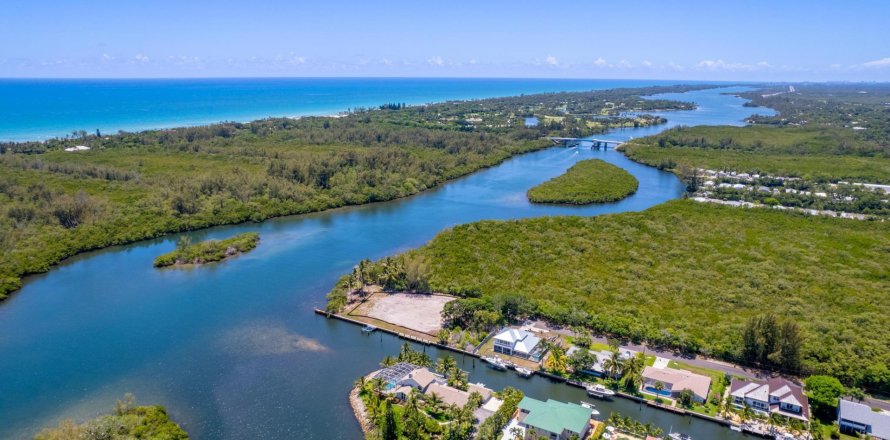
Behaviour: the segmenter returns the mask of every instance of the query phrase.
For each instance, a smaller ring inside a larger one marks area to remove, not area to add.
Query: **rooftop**
[[[706,400],[710,386],[711,378],[684,370],[669,368],[663,368],[661,369],[648,366],[644,369],[643,376],[646,379],[663,382],[666,385],[670,385],[671,391],[678,391],[688,389],[697,396]]]
[[[592,410],[573,403],[565,403],[549,399],[545,402],[525,396],[519,403],[519,409],[529,412],[523,421],[526,425],[541,429],[549,432],[559,434],[566,430],[577,433],[582,433],[590,420],[592,414]]]
[[[841,399],[839,406],[839,417],[849,421],[871,426],[871,435],[885,439],[890,439],[890,415],[882,412],[875,412],[868,406],[863,404]]]

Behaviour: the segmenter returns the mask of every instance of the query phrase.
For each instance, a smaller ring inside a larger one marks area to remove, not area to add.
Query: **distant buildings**
[[[671,368],[657,368],[648,366],[644,369],[643,376],[643,389],[650,393],[667,395],[676,398],[685,390],[690,390],[693,394],[693,399],[698,402],[703,402],[707,399],[711,381],[710,377],[697,374],[688,371]],[[658,391],[657,383],[661,383],[662,391]]]
[[[536,440],[540,438],[568,440],[575,436],[582,439],[586,437],[591,427],[591,420],[594,410],[572,403],[565,403],[549,399],[545,402],[528,397],[524,397],[519,403],[517,415],[518,426],[524,431],[523,440]]]
[[[777,377],[768,381],[746,380],[734,378],[730,386],[730,395],[735,406],[741,408],[747,405],[754,411],[763,415],[768,415],[774,413],[808,422],[810,415],[808,400],[801,387],[786,379]]]
[[[875,412],[868,406],[863,404],[841,399],[838,408],[838,425],[842,433],[857,435],[866,434],[872,438],[876,438],[882,440],[890,440],[890,414],[882,412]]]
[[[90,150],[90,147],[88,147],[83,145],[79,145],[77,146],[64,148],[64,151],[69,152],[85,151]]]
[[[497,353],[527,358],[534,357],[539,351],[540,338],[526,330],[510,328],[506,328],[495,336],[493,350]]]

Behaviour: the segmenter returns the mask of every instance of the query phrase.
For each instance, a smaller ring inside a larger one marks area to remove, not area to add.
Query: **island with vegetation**
[[[188,236],[183,236],[179,241],[175,250],[169,253],[158,256],[154,261],[154,267],[162,267],[188,265],[197,265],[221,261],[254,249],[259,243],[259,234],[251,232],[241,234],[222,240],[210,240],[192,244]]]
[[[393,102],[376,109],[354,109],[337,117],[276,118],[246,123],[229,123],[98,136],[82,132],[44,142],[0,143],[0,234],[0,300],[21,286],[22,275],[46,271],[54,264],[80,252],[190,230],[393,199],[407,196],[500,162],[512,156],[550,146],[547,136],[585,137],[614,127],[661,124],[665,118],[644,114],[648,111],[693,108],[691,103],[641,98],[645,95],[709,88],[713,86],[678,86],[530,95],[411,106]],[[70,152],[64,149],[85,144],[90,150]],[[527,117],[537,117],[541,123],[530,125],[525,123]]]
[[[132,440],[138,439],[147,440],[188,440],[189,436],[181,427],[170,419],[163,406],[135,406],[135,400],[131,394],[127,394],[123,399],[116,402],[113,412],[79,424],[71,420],[63,420],[57,427],[45,428],[34,437],[35,440],[63,440],[86,439]]]
[[[549,203],[582,205],[594,203],[614,202],[623,199],[637,191],[639,183],[635,177],[623,169],[599,159],[589,159],[574,164],[566,173],[534,187],[527,192],[527,196],[530,201],[536,203]]]

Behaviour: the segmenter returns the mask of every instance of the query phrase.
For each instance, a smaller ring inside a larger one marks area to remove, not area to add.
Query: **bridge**
[[[591,143],[591,148],[599,149],[600,148],[606,149],[610,147],[616,147],[624,143],[620,141],[591,138],[581,138],[559,137],[549,137],[548,139],[552,141],[556,145],[562,145],[568,147],[573,147],[578,146],[583,142],[587,142]]]

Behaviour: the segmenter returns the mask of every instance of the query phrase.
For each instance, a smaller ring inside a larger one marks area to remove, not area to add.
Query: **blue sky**
[[[207,2],[155,0],[76,1],[17,0],[0,14],[0,77],[139,77],[316,76],[535,77],[682,79],[723,80],[890,80],[890,1],[649,1],[462,1],[315,1],[253,0]]]

